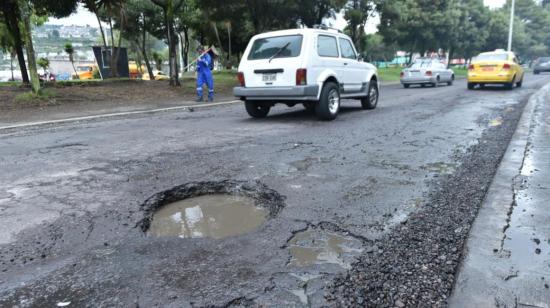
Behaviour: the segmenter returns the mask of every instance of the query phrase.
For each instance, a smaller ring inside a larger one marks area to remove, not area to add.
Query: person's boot
[[[197,97],[196,102],[203,102],[203,97]]]
[[[208,100],[208,102],[213,102],[214,101],[214,97],[209,97]]]

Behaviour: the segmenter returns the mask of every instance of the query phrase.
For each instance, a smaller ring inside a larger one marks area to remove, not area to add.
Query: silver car
[[[423,87],[427,84],[436,87],[441,83],[447,83],[448,86],[452,85],[455,78],[454,71],[450,69],[447,69],[446,65],[435,59],[421,59],[417,60],[401,72],[400,79],[401,83],[405,88],[409,88],[410,85],[417,84],[421,85]]]

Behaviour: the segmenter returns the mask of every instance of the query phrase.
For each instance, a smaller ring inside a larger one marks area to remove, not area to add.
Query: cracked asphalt
[[[218,107],[194,112],[178,111],[1,131],[0,137],[0,306],[37,307],[69,302],[71,306],[161,306],[165,307],[224,306],[406,306],[444,306],[449,295],[468,231],[529,96],[550,80],[550,75],[528,75],[523,88],[510,91],[493,88],[468,92],[464,80],[450,87],[401,89],[398,85],[382,87],[379,107],[372,111],[361,110],[359,102],[346,102],[337,121],[320,122],[301,108],[276,107],[268,119],[256,120],[248,118],[242,105]],[[237,183],[277,192],[277,209],[261,227],[249,233],[223,239],[195,238],[191,239],[147,237],[141,223],[150,213],[143,206],[151,197],[189,183]],[[307,265],[294,262],[290,246],[309,245],[298,236],[308,231],[314,243],[330,234],[348,238],[351,246],[338,255]]]

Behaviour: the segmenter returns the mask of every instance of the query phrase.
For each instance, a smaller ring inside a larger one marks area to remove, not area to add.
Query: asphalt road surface
[[[11,130],[0,132],[0,306],[169,306],[173,307],[286,305],[305,306],[339,305],[432,306],[444,305],[453,285],[464,242],[481,201],[529,96],[550,80],[550,76],[527,76],[523,87],[510,91],[496,88],[468,91],[463,80],[452,86],[402,89],[399,85],[383,86],[377,110],[361,110],[359,102],[345,102],[336,121],[320,122],[301,107],[275,107],[267,119],[250,119],[240,104],[203,110],[158,113]],[[268,212],[265,222],[245,234],[218,239],[204,238],[153,237],[147,233],[148,221],[155,208],[176,197],[228,191],[254,198]]]

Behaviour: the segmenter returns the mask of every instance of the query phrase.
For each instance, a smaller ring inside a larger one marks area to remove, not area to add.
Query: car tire
[[[512,90],[514,85],[514,82],[513,81],[509,83],[505,83],[504,86],[504,88],[508,90]]]
[[[378,103],[379,97],[379,92],[376,80],[371,80],[369,84],[368,95],[365,97],[361,99],[361,104],[363,109],[369,109],[367,110],[375,109]]]
[[[437,75],[436,82],[434,83],[432,83],[432,87],[434,87],[434,88],[439,86],[440,81],[440,77],[438,76]]]
[[[423,89],[426,85],[425,84],[421,84],[421,86]]]
[[[321,94],[319,102],[315,106],[315,110],[317,117],[321,120],[334,120],[337,116],[340,106],[340,97],[339,88],[337,84],[333,82],[328,82],[324,84]]]
[[[475,87],[475,83],[472,83],[468,82],[467,85],[468,90],[473,90]]]
[[[247,112],[251,117],[256,118],[265,118],[268,114],[270,110],[271,106],[268,104],[262,102],[254,101],[245,101],[245,107]]]
[[[518,82],[517,81],[516,86],[519,88],[521,88],[523,83],[523,78]]]
[[[448,86],[452,86],[454,81],[455,77],[453,74],[451,77],[451,80],[448,82],[447,83]]]
[[[403,87],[408,89],[410,86],[410,84],[403,84]]]
[[[535,70],[534,73],[536,75],[540,74],[540,72]]]

